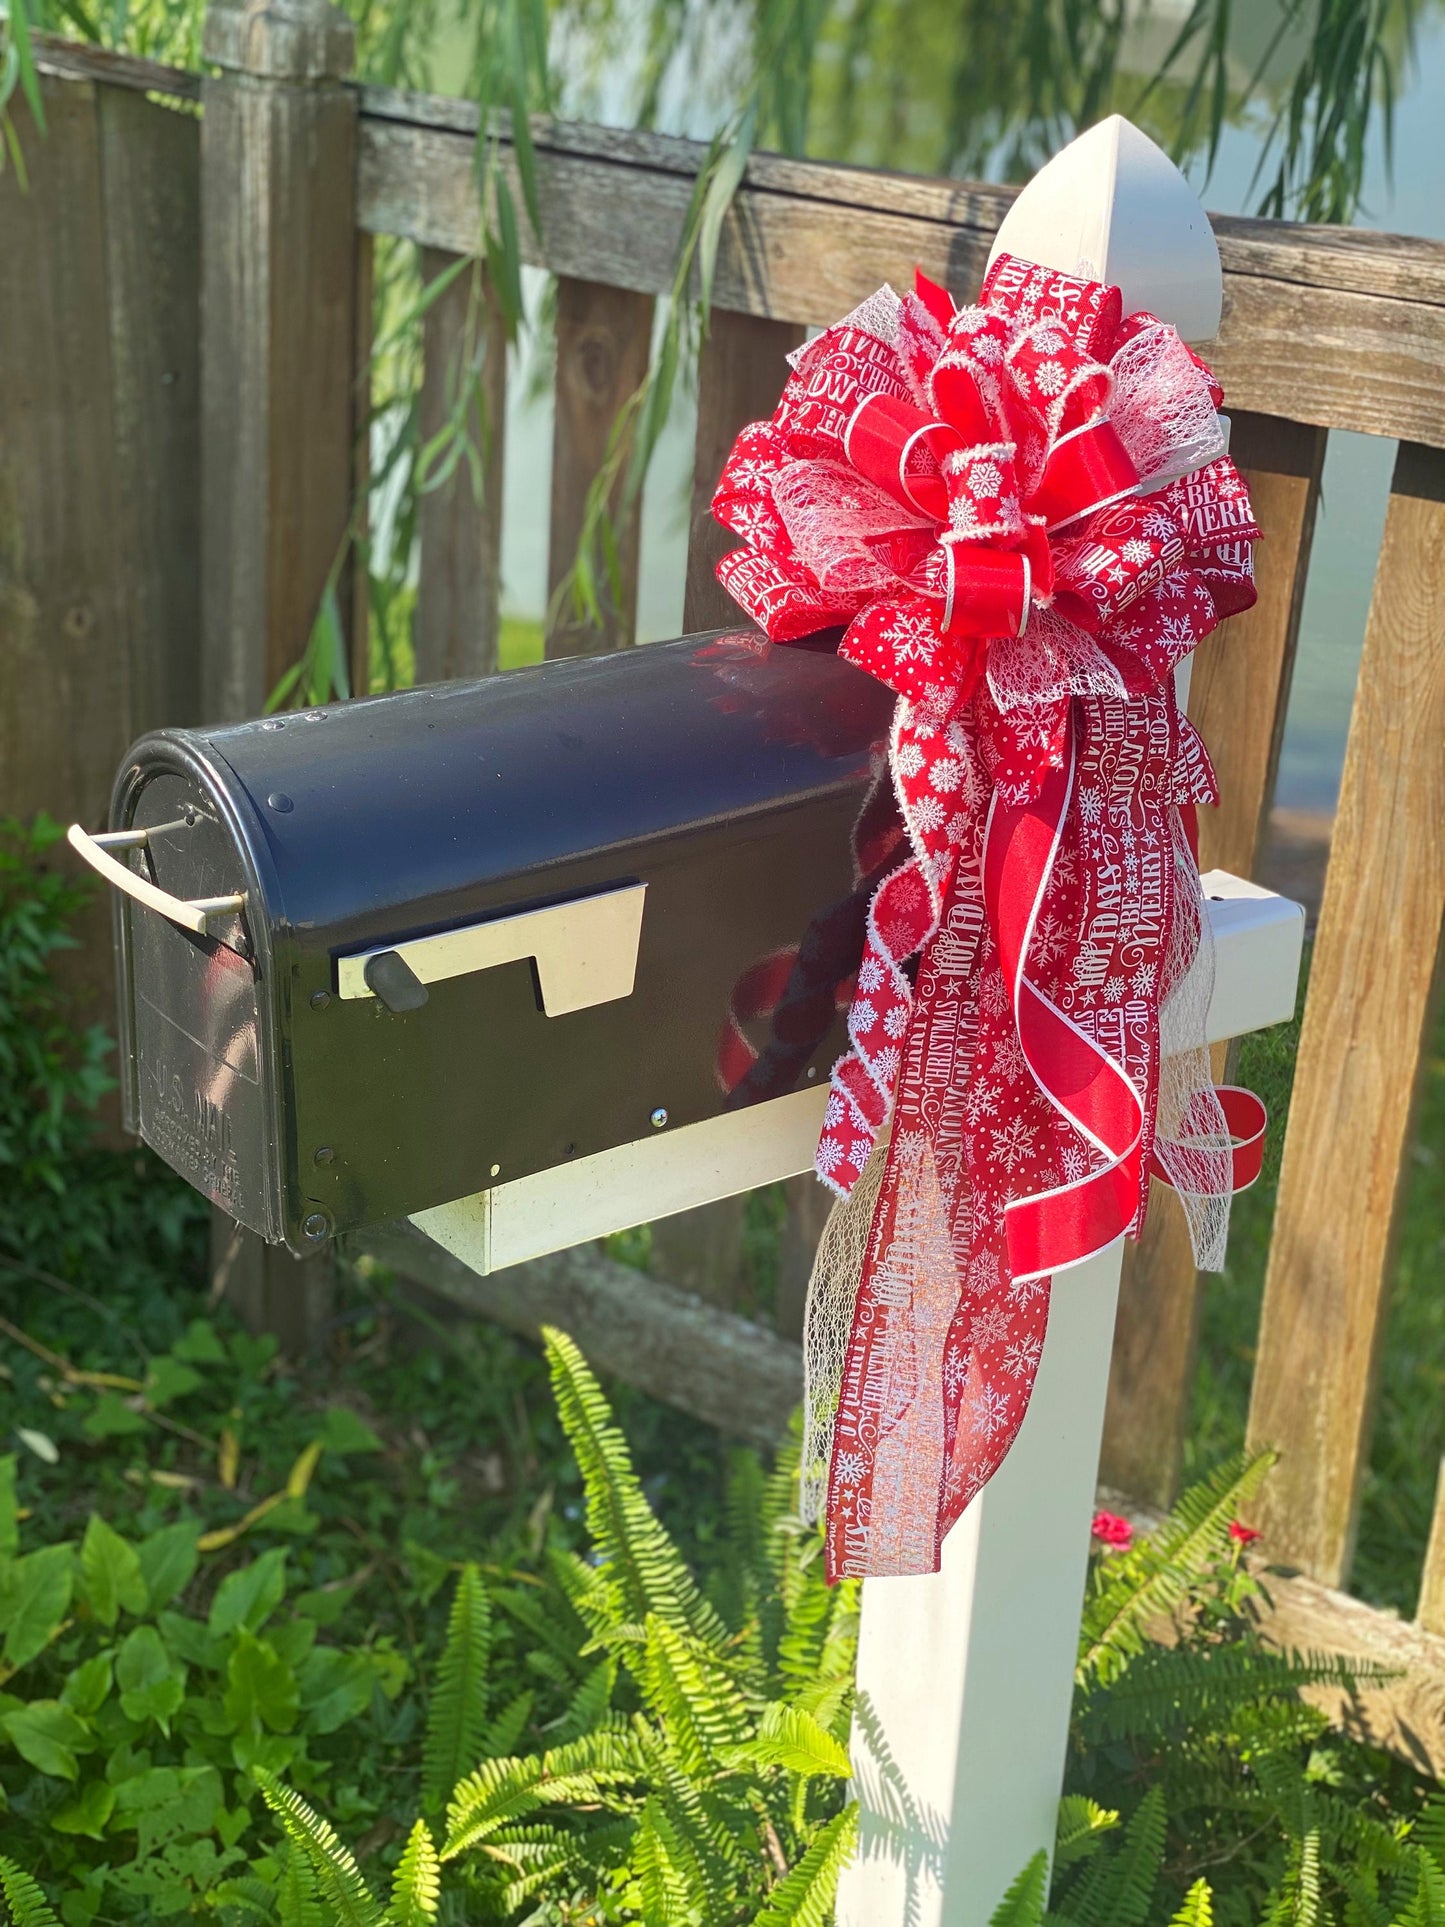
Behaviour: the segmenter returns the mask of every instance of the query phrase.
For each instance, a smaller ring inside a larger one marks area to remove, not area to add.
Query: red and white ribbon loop
[[[992,265],[977,306],[960,306],[925,278],[903,297],[885,288],[797,353],[774,418],[743,431],[720,479],[714,510],[744,544],[720,564],[719,580],[777,642],[847,624],[838,652],[899,694],[888,766],[909,853],[873,892],[848,1020],[849,1048],[836,1067],[816,1163],[849,1212],[866,1192],[869,1217],[824,1248],[864,1253],[860,1276],[815,1276],[805,1453],[813,1493],[827,1492],[829,1574],[929,1571],[946,1529],[1001,1462],[1024,1415],[1043,1343],[1051,1281],[1142,1225],[1150,1173],[1172,1171],[1201,1254],[1217,1260],[1228,1193],[1259,1175],[1264,1115],[1255,1098],[1208,1084],[1201,1001],[1207,1004],[1203,906],[1188,840],[1195,805],[1218,798],[1206,749],[1176,706],[1172,669],[1226,615],[1250,605],[1256,520],[1223,442],[1218,384],[1172,329],[1150,314],[1124,318],[1119,290],[1004,255]],[[755,1077],[743,1016],[772,1007],[780,1061],[819,993],[783,955],[745,981],[724,1040],[728,1068]],[[845,1350],[827,1338],[852,1319]]]

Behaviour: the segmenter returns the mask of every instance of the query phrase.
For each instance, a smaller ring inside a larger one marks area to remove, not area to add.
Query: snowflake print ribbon
[[[718,567],[720,581],[774,642],[846,625],[838,653],[897,692],[888,761],[907,852],[871,891],[849,1018],[850,1049],[835,1068],[816,1168],[842,1200],[866,1200],[860,1276],[848,1281],[849,1320],[824,1315],[829,1283],[814,1276],[804,1504],[825,1505],[831,1577],[936,1570],[943,1535],[1005,1456],[1026,1410],[1045,1334],[1052,1277],[1141,1228],[1151,1172],[1176,1187],[1203,1267],[1221,1264],[1230,1193],[1257,1175],[1264,1118],[1250,1093],[1214,1090],[1203,1040],[1213,969],[1192,836],[1195,805],[1218,800],[1208,753],[1176,702],[1172,670],[1224,617],[1253,603],[1252,545],[1261,533],[1226,445],[1218,384],[1173,328],[1144,311],[1125,316],[1120,290],[1002,255],[968,307],[920,276],[912,294],[885,288],[796,353],[775,415],[740,434],[719,481],[713,513],[744,540]],[[792,960],[775,959],[754,989],[771,1004],[784,999]],[[847,1326],[846,1347],[818,1336]],[[881,1160],[877,1187],[859,1182]]]

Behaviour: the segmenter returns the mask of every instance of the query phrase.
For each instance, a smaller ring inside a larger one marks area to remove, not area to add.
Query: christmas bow
[[[890,746],[892,785],[911,852],[873,892],[849,1018],[850,1050],[835,1068],[817,1170],[845,1202],[824,1240],[810,1298],[805,1503],[826,1500],[832,1575],[934,1570],[943,1534],[1004,1457],[1024,1413],[1043,1341],[1051,1277],[1141,1226],[1151,1169],[1181,1192],[1201,1265],[1221,1263],[1230,1192],[1257,1172],[1263,1116],[1247,1093],[1214,1091],[1202,1042],[1213,968],[1192,842],[1193,806],[1218,799],[1208,752],[1176,704],[1172,669],[1221,619],[1254,601],[1251,546],[1259,534],[1242,481],[1226,453],[1220,389],[1174,329],[1144,311],[1123,317],[1120,291],[1002,255],[975,305],[961,308],[924,277],[902,298],[887,287],[798,352],[774,416],[739,435],[714,497],[715,516],[744,539],[717,570],[724,586],[775,642],[847,623],[838,652],[898,693]]]

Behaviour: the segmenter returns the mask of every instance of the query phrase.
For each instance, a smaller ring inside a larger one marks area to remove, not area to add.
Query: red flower
[[[1263,1537],[1260,1531],[1235,1520],[1229,1525],[1229,1535],[1240,1547],[1248,1547]]]
[[[1132,1545],[1133,1527],[1127,1519],[1107,1511],[1099,1511],[1093,1518],[1091,1530],[1093,1537],[1109,1547],[1125,1549]]]

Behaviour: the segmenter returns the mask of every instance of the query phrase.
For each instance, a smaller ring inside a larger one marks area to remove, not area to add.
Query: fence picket
[[[1200,649],[1194,664],[1188,708],[1211,751],[1220,778],[1222,804],[1200,816],[1201,866],[1252,876],[1271,799],[1290,686],[1326,441],[1326,432],[1275,417],[1241,414],[1233,419],[1232,448],[1249,484],[1258,520],[1269,538],[1256,549],[1258,598],[1254,609],[1233,618]],[[1157,1185],[1141,1243],[1126,1250],[1101,1464],[1103,1483],[1153,1505],[1170,1505],[1177,1490],[1195,1361],[1199,1283],[1182,1213]]]
[[[369,497],[371,478],[370,437],[372,406],[371,362],[374,349],[374,237],[359,229],[355,235],[353,397],[352,510],[355,536],[344,566],[341,602],[349,617],[348,642],[349,683],[353,696],[366,696],[370,689],[370,585],[365,543],[369,536]]]
[[[1349,1571],[1362,1473],[1368,1450],[1371,1394],[1383,1325],[1401,1180],[1445,910],[1445,453],[1403,442],[1398,452],[1360,670],[1298,1058],[1265,1293],[1249,1423],[1252,1443],[1278,1447],[1283,1457],[1266,1490],[1263,1510],[1271,1556],[1339,1586]]]
[[[713,310],[699,363],[697,432],[695,447],[683,627],[689,633],[737,621],[738,610],[717,583],[713,572],[720,558],[736,545],[736,539],[712,518],[711,501],[717,480],[737,432],[750,421],[770,416],[787,374],[785,356],[805,338],[803,327],[727,310]]]
[[[475,263],[462,268],[427,310],[424,326],[424,368],[420,404],[420,433],[423,447],[446,426],[460,402],[462,385],[479,381],[483,400],[471,402],[465,430],[481,459],[480,499],[469,459],[464,453],[444,482],[421,495],[418,518],[420,560],[414,630],[416,682],[489,675],[497,669],[507,347],[504,317],[486,294],[483,270]],[[422,279],[429,285],[454,265],[458,257],[437,250],[422,249]],[[479,373],[471,372],[480,355]]]
[[[603,465],[617,411],[644,378],[648,366],[654,298],[605,284],[561,277],[557,289],[557,356],[548,583],[550,597],[571,568],[577,548],[589,486]],[[614,596],[605,579],[598,584],[604,612],[601,624],[578,619],[565,607],[549,621],[546,650],[549,657],[597,654],[632,645],[635,637],[640,519],[635,508],[617,532],[620,596]]]

